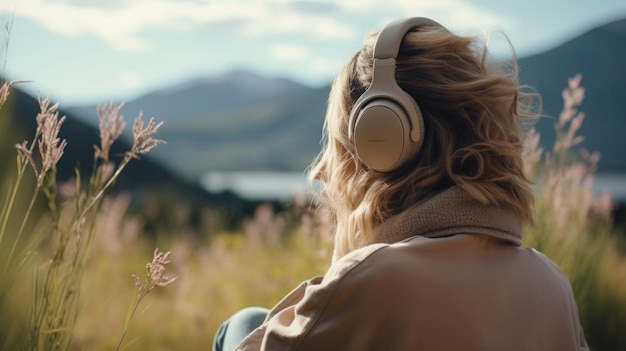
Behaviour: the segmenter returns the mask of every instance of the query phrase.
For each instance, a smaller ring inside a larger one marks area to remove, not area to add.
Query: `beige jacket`
[[[353,252],[333,263],[325,275],[303,283],[272,309],[264,324],[241,342],[239,350],[505,350],[589,350],[580,326],[577,308],[568,279],[554,263],[534,249],[521,249],[521,227],[512,214],[499,208],[483,206],[472,201],[460,189],[452,188],[421,205],[384,223],[375,233],[375,243]]]

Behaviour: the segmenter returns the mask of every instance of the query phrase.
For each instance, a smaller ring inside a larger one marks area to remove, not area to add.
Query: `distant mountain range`
[[[258,205],[258,201],[250,201],[228,191],[217,194],[211,194],[196,181],[183,178],[180,172],[166,166],[152,157],[151,153],[138,159],[131,161],[110,192],[122,191],[131,193],[132,199],[131,212],[136,211],[141,212],[145,227],[148,232],[153,229],[166,230],[170,228],[174,231],[181,228],[172,228],[173,225],[179,225],[180,219],[172,215],[172,208],[179,204],[189,207],[189,223],[198,224],[205,208],[216,209],[220,215],[220,224],[233,228],[239,225],[242,217],[252,215]],[[37,128],[36,119],[39,109],[37,99],[23,92],[18,85],[14,86],[7,101],[0,110],[0,159],[4,167],[0,167],[0,185],[4,185],[4,179],[14,179],[14,167],[16,156],[15,144],[27,140],[31,141]],[[68,141],[62,157],[57,164],[57,174],[58,182],[64,182],[76,175],[75,170],[79,170],[82,177],[88,177],[92,170],[94,151],[94,145],[99,145],[98,129],[63,109],[59,109],[60,115],[66,115],[67,119],[60,128],[59,137]],[[110,151],[111,159],[118,162],[131,145],[129,140],[121,140],[113,144]],[[132,126],[134,116],[126,118],[127,126]],[[275,207],[280,208],[282,204],[274,202]],[[168,145],[159,145],[154,151]],[[47,205],[41,202],[41,208]],[[163,138],[157,133],[156,138]]]
[[[194,80],[181,85],[160,89],[127,103],[123,112],[133,119],[141,110],[148,117],[166,121],[159,135],[169,143],[155,150],[153,157],[175,172],[191,179],[197,179],[202,173],[212,170],[282,170],[303,171],[318,151],[329,86],[312,88],[287,79],[270,78],[239,71],[212,78]],[[536,88],[543,96],[545,113],[549,115],[537,124],[545,148],[550,150],[554,136],[554,122],[562,108],[561,93],[570,77],[582,72],[586,96],[582,108],[587,117],[580,132],[585,136],[584,148],[601,153],[600,171],[626,171],[626,139],[622,135],[626,129],[626,19],[601,26],[546,52],[519,60],[521,81]],[[96,106],[76,106],[68,109],[68,113],[84,121],[96,122]]]
[[[159,90],[127,103],[122,112],[129,117],[135,116],[142,111],[145,116],[152,116],[165,122],[158,134],[169,143],[153,153],[155,158],[186,177],[195,178],[209,170],[303,170],[320,148],[321,131],[329,88],[325,86],[320,88],[311,88],[290,80],[264,77],[248,72],[237,71],[211,78],[195,80],[184,84]],[[84,121],[97,122],[96,106],[69,107],[68,112]]]

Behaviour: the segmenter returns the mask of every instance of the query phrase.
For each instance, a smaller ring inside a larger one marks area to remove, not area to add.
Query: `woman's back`
[[[559,268],[541,254],[531,249],[522,249],[485,235],[475,234],[458,234],[448,237],[431,239],[417,236],[403,242],[381,247],[353,267],[337,284],[328,303],[315,325],[302,342],[302,350],[324,349],[365,350],[572,350],[587,349],[578,322],[578,314],[569,283]]]

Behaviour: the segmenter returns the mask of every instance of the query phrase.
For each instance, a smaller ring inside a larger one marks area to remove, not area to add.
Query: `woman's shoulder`
[[[373,293],[383,292],[388,293],[387,289],[379,289],[383,285],[394,286],[400,285],[418,295],[433,293],[434,289],[424,289],[425,286],[447,288],[453,288],[466,284],[478,284],[497,285],[515,276],[521,281],[544,282],[549,285],[560,285],[566,289],[571,289],[568,278],[560,267],[547,257],[535,249],[522,248],[499,241],[487,236],[476,234],[459,234],[441,238],[413,237],[403,241],[391,244],[375,244],[354,251],[333,264],[324,280],[340,289],[345,288],[350,291],[357,287],[362,288],[373,286],[373,289],[365,289]]]
[[[420,236],[415,236],[400,242],[388,244],[387,243],[373,244],[353,251],[333,263],[324,277],[323,284],[339,291],[352,291],[360,289],[371,292],[382,291],[378,289],[368,289],[369,285],[379,286],[383,282],[393,283],[402,282],[410,284],[411,281],[425,281],[437,266],[448,261],[448,256],[455,255],[453,251],[467,249],[460,238],[443,238],[431,239]]]

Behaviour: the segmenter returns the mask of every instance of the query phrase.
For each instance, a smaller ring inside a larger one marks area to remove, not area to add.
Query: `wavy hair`
[[[331,210],[336,218],[334,260],[370,242],[369,236],[373,228],[392,216],[418,204],[452,186],[458,186],[480,203],[508,208],[514,212],[521,222],[532,223],[533,194],[530,182],[524,173],[524,165],[522,153],[524,132],[520,125],[521,120],[534,121],[539,115],[541,100],[537,93],[520,88],[517,78],[517,60],[499,61],[489,59],[487,42],[474,37],[457,36],[439,27],[420,27],[409,32],[403,39],[397,60],[396,77],[398,84],[416,100],[424,116],[425,139],[418,155],[401,169],[386,173],[370,170],[358,159],[353,142],[348,137],[348,122],[352,106],[371,84],[376,33],[369,36],[364,46],[339,73],[332,84],[323,131],[323,149],[309,169],[309,180],[318,179],[323,183],[323,193],[320,198]]]

